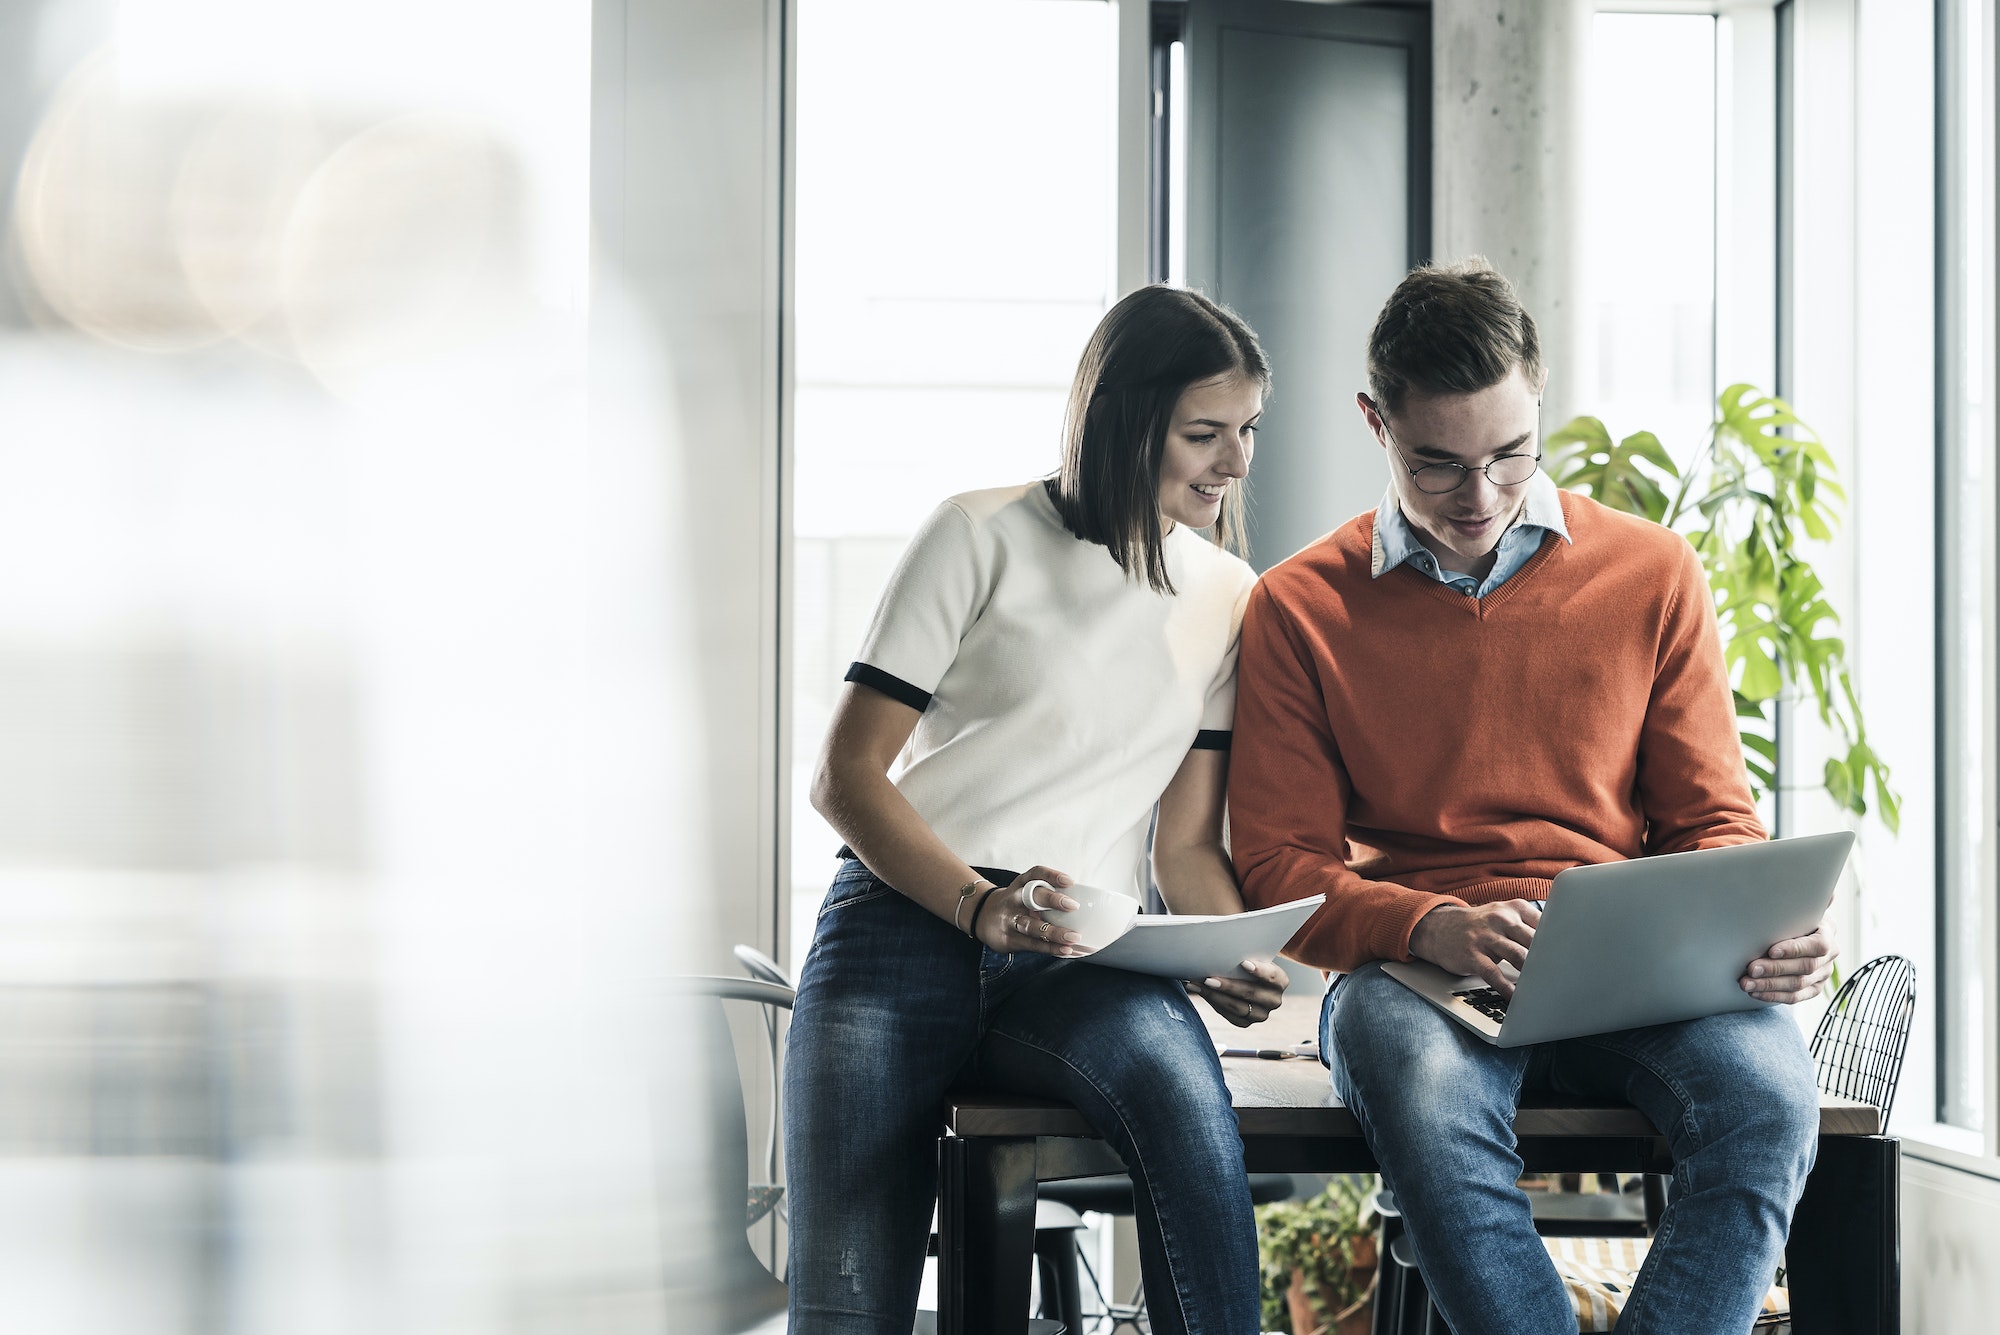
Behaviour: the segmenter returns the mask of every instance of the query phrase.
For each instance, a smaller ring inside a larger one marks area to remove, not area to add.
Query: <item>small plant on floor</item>
[[[1333,1178],[1324,1190],[1309,1199],[1277,1202],[1257,1207],[1262,1299],[1262,1328],[1268,1331],[1292,1331],[1294,1335],[1332,1335],[1349,1327],[1367,1329],[1365,1300],[1370,1294],[1376,1268],[1374,1220],[1371,1204],[1377,1180],[1371,1176],[1344,1175]]]

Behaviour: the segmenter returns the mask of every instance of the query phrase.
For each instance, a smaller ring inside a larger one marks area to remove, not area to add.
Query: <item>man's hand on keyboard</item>
[[[1504,997],[1511,997],[1514,987],[1511,975],[1501,964],[1512,965],[1515,973],[1526,959],[1541,913],[1540,902],[1517,899],[1469,907],[1442,905],[1425,914],[1410,935],[1410,953],[1459,975],[1477,975]]]

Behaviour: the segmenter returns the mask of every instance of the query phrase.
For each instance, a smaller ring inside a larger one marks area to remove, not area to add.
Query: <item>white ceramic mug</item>
[[[1059,889],[1038,878],[1026,884],[1027,902],[1057,927],[1077,931],[1081,938],[1076,944],[1094,952],[1122,936],[1141,909],[1134,897],[1114,891],[1078,883]],[[1066,895],[1079,904],[1076,910],[1053,910],[1045,907],[1049,896],[1058,893]]]

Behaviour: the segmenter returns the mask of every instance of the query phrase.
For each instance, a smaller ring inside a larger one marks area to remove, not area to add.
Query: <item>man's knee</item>
[[[1813,1161],[1819,1134],[1819,1096],[1812,1060],[1789,1012],[1773,1008],[1714,1017],[1706,1022],[1715,1032],[1710,1036],[1726,1063],[1721,1094],[1701,1115],[1711,1126],[1710,1142],[1726,1142],[1736,1170],[1754,1173],[1774,1172],[1801,1180]]]
[[[1474,1146],[1512,1146],[1511,1121],[1519,1087],[1519,1056],[1480,1042],[1374,965],[1343,980],[1328,1030],[1334,1051],[1328,1055],[1336,1091],[1352,1106],[1381,1152],[1395,1153],[1397,1146],[1447,1145],[1469,1153]]]
[[[1393,1086],[1415,1103],[1435,1103],[1441,1094],[1464,1088],[1469,1075],[1486,1054],[1470,1051],[1455,1025],[1427,1002],[1382,971],[1378,964],[1370,964],[1343,979],[1334,998],[1330,1032],[1336,1051],[1328,1059],[1338,1058],[1360,1087]]]

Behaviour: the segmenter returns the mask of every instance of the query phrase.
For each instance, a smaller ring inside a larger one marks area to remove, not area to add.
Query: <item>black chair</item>
[[[1378,1219],[1378,1266],[1370,1335],[1401,1335],[1402,1309],[1413,1283],[1421,1287],[1422,1281],[1410,1255],[1399,1207],[1391,1191],[1384,1187],[1377,1192],[1374,1208]]]
[[[1372,1329],[1378,1335],[1450,1335],[1450,1329],[1429,1299],[1428,1292],[1417,1266],[1410,1238],[1399,1234],[1382,1255],[1384,1270],[1378,1271],[1387,1281],[1386,1299],[1383,1282],[1379,1280]]]
[[[1821,1019],[1808,1048],[1814,1060],[1817,1085],[1823,1093],[1860,1100],[1880,1108],[1883,1133],[1887,1130],[1916,1004],[1915,968],[1904,956],[1886,955],[1867,962],[1844,982]],[[1374,1335],[1431,1335],[1448,1330],[1429,1298],[1396,1213],[1393,1240],[1390,1232],[1394,1198],[1384,1191],[1383,1232]],[[1667,1179],[1649,1176],[1644,1184],[1648,1235],[1656,1228],[1667,1199]],[[1546,1236],[1609,1236],[1605,1233],[1546,1226],[1538,1214],[1537,1229]],[[1774,1311],[1759,1319],[1759,1327],[1785,1318]],[[1392,1312],[1385,1317],[1383,1293],[1393,1293]]]
[[[1883,1130],[1886,1134],[1916,1005],[1915,968],[1907,958],[1887,954],[1866,963],[1844,983],[1819,1023],[1810,1045],[1820,1090],[1873,1104],[1881,1110]]]

